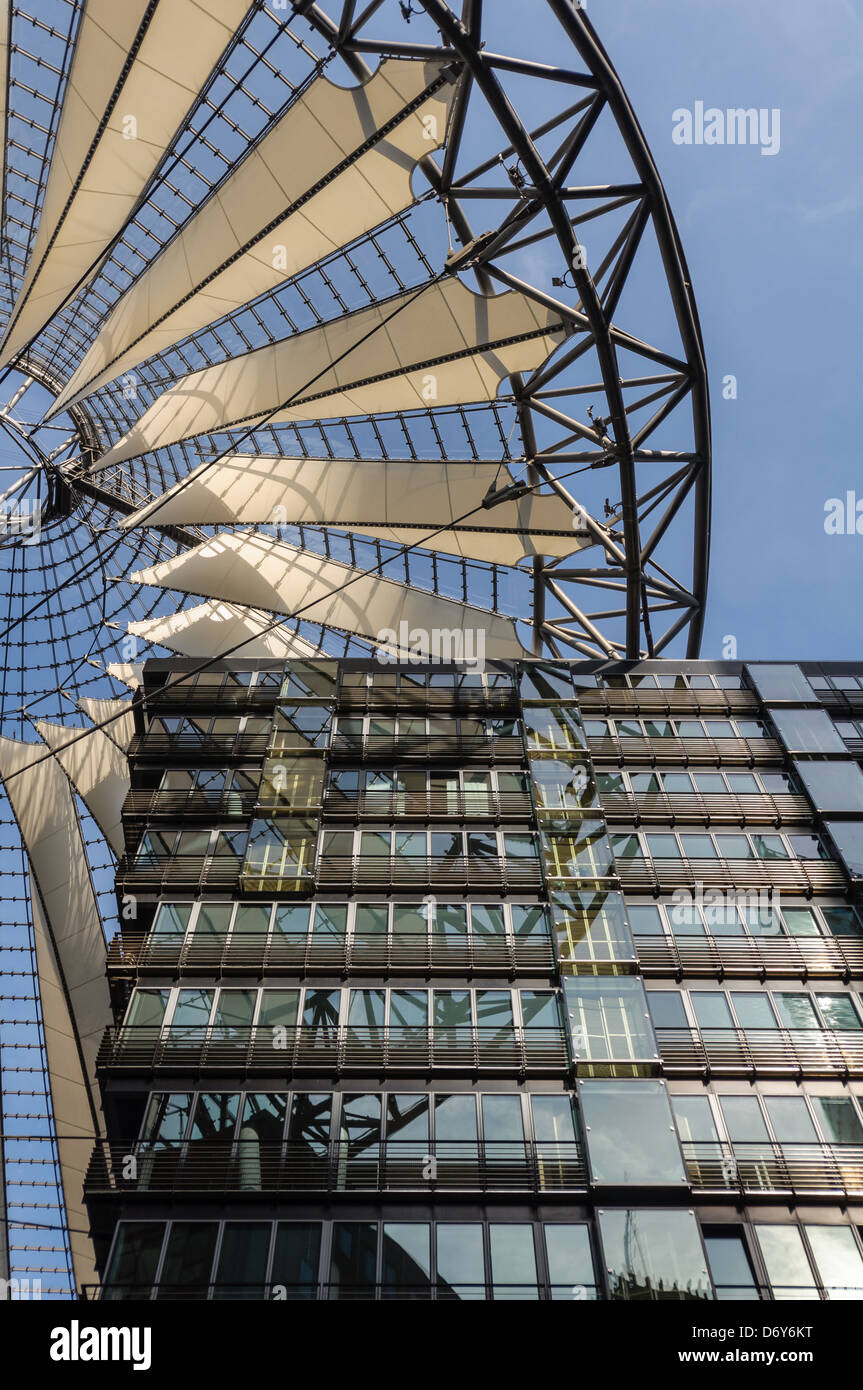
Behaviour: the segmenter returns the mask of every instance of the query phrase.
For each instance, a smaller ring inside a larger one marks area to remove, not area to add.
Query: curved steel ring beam
[[[532,65],[490,58],[482,50],[480,0],[465,0],[462,19],[442,0],[417,0],[436,26],[446,46],[461,60],[466,77],[480,89],[532,186],[531,198],[542,205],[571,272],[595,348],[614,432],[614,454],[619,466],[624,547],[621,565],[626,581],[625,656],[636,659],[641,653],[641,623],[644,616],[649,654],[653,654],[646,593],[646,568],[664,528],[662,522],[646,544],[640,538],[633,441],[626,412],[612,325],[591,274],[578,253],[579,245],[561,195],[534,142],[499,82],[495,66],[529,69]],[[695,495],[691,603],[662,640],[663,647],[688,623],[687,656],[697,656],[702,636],[708,574],[710,530],[710,409],[704,349],[689,274],[676,225],[652,154],[620,80],[585,13],[570,0],[546,0],[589,72],[591,88],[608,106],[637,173],[657,241],[686,360],[688,382],[672,403],[685,394],[691,394],[695,462],[664,522],[669,521],[691,489]],[[294,6],[325,36],[357,76],[368,74],[362,51],[380,52],[391,46],[378,43],[366,45],[348,20],[337,26],[316,4],[301,0]],[[459,189],[449,187],[431,160],[425,172],[438,193],[448,194],[454,229],[462,242],[470,243],[473,234],[459,202]],[[537,562],[534,621],[541,622],[542,562]],[[481,247],[470,264],[489,286]],[[522,420],[529,419],[529,395],[520,398]],[[395,44],[393,51],[421,53],[408,44]]]

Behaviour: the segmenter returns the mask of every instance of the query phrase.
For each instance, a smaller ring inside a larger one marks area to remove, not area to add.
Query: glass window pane
[[[458,1299],[485,1299],[485,1280],[482,1225],[475,1223],[457,1223],[443,1222],[436,1225],[437,1263],[437,1298]]]
[[[277,1225],[271,1272],[271,1292],[274,1297],[283,1293],[289,1299],[314,1299],[317,1284],[321,1237],[321,1226],[319,1222],[284,1222]]]
[[[552,1299],[591,1300],[596,1298],[595,1276],[590,1246],[589,1230],[586,1224],[545,1223],[544,1229],[551,1295]]]
[[[570,1028],[573,1052],[576,1058],[590,1060],[637,1060],[652,1059],[659,1056],[647,1008],[647,1001],[642,981],[634,977],[591,978],[566,976],[564,980],[564,993]]]
[[[481,1099],[484,1141],[488,1143],[523,1140],[524,1134],[521,1101],[518,1095],[496,1095],[486,1094]]]
[[[819,1022],[811,999],[805,993],[782,993],[776,992],[773,997],[782,1026],[791,1029],[810,1029],[819,1027]]]
[[[689,1028],[689,1022],[682,997],[677,991],[665,990],[650,991],[647,995],[647,999],[652,1020],[655,1027],[660,1029],[673,1028]]]
[[[706,1096],[689,1096],[680,1095],[670,1097],[678,1133],[682,1141],[689,1143],[710,1143],[719,1140],[714,1118],[710,1103]]]
[[[851,998],[847,995],[833,994],[818,994],[816,999],[825,1027],[840,1030],[844,1029],[857,1030],[861,1029],[861,1023]]]
[[[805,1229],[820,1277],[831,1301],[859,1300],[863,1295],[863,1260],[852,1230],[849,1226],[807,1225]]]
[[[110,1300],[148,1298],[156,1273],[165,1227],[163,1222],[144,1221],[140,1222],[120,1222],[105,1280],[104,1297]]]
[[[532,1225],[509,1223],[489,1223],[489,1236],[494,1299],[533,1299],[538,1298],[536,1260]]]
[[[610,1081],[588,1080],[580,1084],[579,1093],[592,1180],[603,1184],[664,1183],[680,1184],[686,1179],[665,1085],[657,1080],[616,1080]]]
[[[735,991],[731,995],[739,1026],[745,1029],[771,1029],[776,1027],[776,1020],[768,997],[763,995]]]
[[[459,1094],[449,1095],[436,1094],[434,1100],[434,1112],[435,1138],[437,1143],[475,1141],[477,1137],[477,1111],[475,1096]]]
[[[368,1292],[375,1285],[377,1250],[377,1224],[361,1222],[334,1222],[332,1230],[332,1242],[329,1278],[329,1295],[331,1299],[368,1298]]]
[[[158,908],[153,927],[153,935],[163,939],[179,938],[184,936],[189,922],[193,904],[167,903],[161,903]]]
[[[818,698],[809,682],[798,665],[779,663],[754,663],[747,668],[757,691],[765,703],[783,702],[816,704]]]
[[[781,1143],[817,1143],[818,1137],[805,1100],[802,1096],[766,1096],[763,1101],[777,1141]]]
[[[812,1102],[815,1113],[826,1141],[838,1144],[863,1144],[863,1125],[851,1097],[813,1097]]]
[[[413,1296],[428,1297],[431,1285],[430,1242],[430,1228],[428,1224],[413,1222],[387,1222],[383,1224],[382,1241],[382,1265],[381,1276],[384,1292],[392,1292],[403,1298]]]
[[[203,1299],[207,1297],[218,1231],[218,1222],[183,1221],[171,1223],[160,1280],[160,1296],[176,1299]]]
[[[533,1095],[531,1099],[535,1140],[539,1143],[572,1143],[577,1139],[574,1110],[569,1096]]]
[[[770,711],[772,719],[784,744],[791,753],[805,752],[814,753],[846,753],[845,744],[837,732],[828,714],[820,709],[799,709],[775,708]]]
[[[321,1222],[279,1222],[275,1234],[275,1244],[272,1253],[272,1266],[270,1278],[272,1298],[278,1295],[288,1298],[313,1298],[318,1280],[318,1263],[321,1253]]]
[[[797,773],[816,808],[823,812],[854,812],[863,814],[863,775],[857,763],[847,760],[835,762],[800,760],[795,765]]]
[[[294,1027],[297,1022],[298,990],[279,990],[267,989],[262,992],[258,1021],[258,1028],[275,1027]]]
[[[599,1221],[611,1298],[615,1300],[700,1300],[713,1298],[703,1249],[696,1219],[691,1212],[679,1210],[631,1210],[607,1210],[600,1213]]]
[[[240,1099],[239,1093],[225,1093],[209,1094],[199,1094],[195,1107],[193,1121],[189,1136],[190,1140],[217,1140],[232,1139],[235,1131]]]
[[[755,1228],[775,1300],[784,1301],[797,1299],[813,1300],[818,1298],[815,1280],[807,1258],[799,1229],[794,1225],[757,1224]]]
[[[216,1276],[215,1299],[261,1299],[264,1295],[271,1231],[270,1223],[225,1222]]]
[[[756,1143],[768,1141],[769,1137],[767,1128],[757,1096],[721,1096],[720,1103],[722,1114],[729,1137],[734,1143]]]
[[[727,1028],[734,1026],[727,998],[724,994],[718,991],[693,991],[690,996],[697,1023],[700,1028]]]
[[[759,1294],[750,1260],[742,1233],[731,1230],[705,1234],[705,1242],[710,1270],[713,1278],[717,1299],[721,1301],[732,1301],[737,1300],[758,1301]]]

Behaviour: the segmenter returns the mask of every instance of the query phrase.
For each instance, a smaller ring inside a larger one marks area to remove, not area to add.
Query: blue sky
[[[720,657],[724,634],[735,634],[740,657],[859,658],[863,616],[858,596],[863,575],[863,535],[826,535],[824,502],[853,488],[863,501],[863,471],[856,432],[862,355],[853,327],[860,308],[863,273],[863,168],[859,145],[863,97],[863,4],[858,0],[753,0],[589,0],[589,14],[629,93],[663,177],[683,238],[699,307],[710,373],[714,436],[714,487],[711,578],[702,656]],[[748,146],[681,146],[672,142],[672,111],[699,101],[708,105],[780,108],[782,148],[774,158]],[[720,382],[727,372],[738,377],[738,400],[723,401]]]

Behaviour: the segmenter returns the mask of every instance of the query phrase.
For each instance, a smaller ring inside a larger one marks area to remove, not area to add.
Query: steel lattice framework
[[[2,732],[10,741],[33,742],[38,720],[91,729],[95,715],[78,702],[124,696],[130,661],[180,645],[165,639],[167,617],[198,611],[202,597],[257,610],[286,643],[334,654],[369,653],[375,634],[333,619],[320,594],[377,574],[409,597],[434,597],[467,619],[509,622],[525,653],[610,658],[663,655],[673,645],[697,657],[703,624],[709,554],[710,418],[704,353],[686,260],[658,171],[619,79],[584,11],[572,0],[532,0],[533,24],[514,26],[510,4],[436,0],[290,0],[214,6],[237,21],[200,74],[180,121],[130,195],[126,216],[38,317],[32,276],[49,273],[60,233],[40,242],[40,229],[56,211],[51,171],[68,158],[78,65],[87,59],[86,0],[3,0],[5,119],[0,326],[8,329],[0,389],[0,560],[4,565]],[[201,214],[230,202],[236,182],[322,91],[368,93],[387,63],[426,76],[378,129],[358,98],[365,140],[289,206],[294,217],[359,167],[365,153],[393,149],[411,178],[406,194],[370,226],[328,240],[309,263],[224,295],[223,312],[201,311],[192,329],[158,337],[158,318],[92,368],[94,346],[111,337],[144,280],[155,303],[167,279],[164,267],[191,233],[190,288],[175,291],[161,320],[200,304],[210,285],[262,244],[260,228],[221,263],[211,253]],[[0,934],[3,1002],[0,1042],[9,1230],[31,1234],[0,1239],[0,1273],[41,1270],[59,1294],[72,1279],[35,966],[28,859],[13,806],[0,807],[5,912]],[[446,465],[451,503],[449,539],[435,544],[423,514],[410,523],[378,502],[376,515],[305,514],[290,507],[284,523],[238,510],[215,524],[208,513],[159,518],[163,494],[191,498],[188,476],[210,478],[233,458],[363,464]],[[380,314],[360,343],[368,374],[356,370],[342,394],[355,405],[343,414],[293,386],[246,410],[216,414],[147,438],[147,422],[200,374],[240,366],[240,382],[298,335],[337,363],[335,332]],[[399,366],[374,366],[380,340],[397,337],[396,316],[419,304],[435,342],[434,295],[455,285],[470,289],[479,324],[487,304],[514,304],[529,328],[494,341],[463,331],[455,352],[417,344],[410,369],[449,382],[444,400],[406,400]],[[269,608],[230,588],[177,581],[184,557],[228,536],[238,545],[276,543],[275,557],[315,556],[317,589]],[[141,22],[60,215],[71,221],[104,135],[133,89],[138,52],[185,0],[134,0]],[[109,921],[112,854],[73,781],[75,804],[103,920]],[[445,123],[421,157],[398,154],[400,130],[431,101],[443,103]],[[481,504],[458,505],[470,468],[496,470]],[[558,506],[545,531],[521,508]],[[39,534],[24,534],[21,522],[38,507]],[[470,383],[494,371],[488,390]]]

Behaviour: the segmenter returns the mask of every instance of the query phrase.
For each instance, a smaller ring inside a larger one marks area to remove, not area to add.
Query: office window
[[[485,1298],[485,1275],[483,1245],[483,1227],[478,1223],[465,1223],[443,1222],[436,1225],[437,1263],[437,1298],[465,1300]]]
[[[329,1295],[331,1299],[368,1298],[375,1287],[378,1232],[376,1224],[368,1222],[334,1222],[333,1227],[329,1279]]]
[[[685,1180],[683,1163],[673,1124],[666,1087],[661,1081],[619,1080],[608,1081],[588,1080],[578,1086],[592,1181],[604,1184],[662,1183],[679,1184]]]
[[[264,1295],[271,1231],[270,1223],[249,1223],[231,1222],[225,1224],[219,1256],[215,1281],[214,1298],[235,1300],[250,1299],[261,1299]]]
[[[382,1267],[381,1272],[382,1292],[384,1296],[403,1298],[430,1297],[431,1283],[430,1229],[427,1223],[409,1222],[384,1222],[382,1232]]]
[[[126,1299],[139,1300],[148,1298],[155,1278],[165,1228],[163,1223],[150,1221],[134,1222],[121,1221],[118,1225],[110,1262],[106,1271],[103,1297],[111,1301]]]
[[[543,1228],[545,1240],[551,1296],[553,1300],[596,1300],[597,1293],[588,1226],[584,1224],[546,1223]]]
[[[814,1111],[826,1141],[838,1144],[863,1144],[863,1126],[853,1101],[849,1096],[811,1097]]]
[[[273,1298],[302,1299],[308,1300],[315,1297],[320,1256],[321,1226],[319,1222],[285,1222],[277,1224],[271,1271],[271,1291]]]
[[[489,1228],[490,1255],[493,1296],[496,1300],[501,1299],[535,1300],[538,1296],[536,1259],[533,1229],[531,1225],[516,1223],[490,1223]]]
[[[806,1224],[805,1230],[820,1278],[830,1301],[855,1301],[863,1298],[863,1260],[853,1232],[849,1226],[835,1225]]]
[[[733,1228],[727,1229],[718,1228],[712,1233],[705,1232],[704,1237],[708,1261],[718,1301],[757,1301],[760,1296],[743,1234]]]
[[[800,1230],[795,1224],[781,1224],[756,1224],[755,1229],[774,1298],[779,1301],[799,1300],[810,1301],[819,1299],[814,1276],[808,1260]]]
[[[171,1224],[160,1278],[159,1295],[176,1299],[205,1299],[208,1295],[213,1260],[219,1227],[217,1222],[176,1221]]]
[[[632,1301],[704,1300],[713,1298],[706,1260],[696,1219],[691,1212],[679,1210],[620,1209],[600,1211],[599,1222],[611,1299]]]

